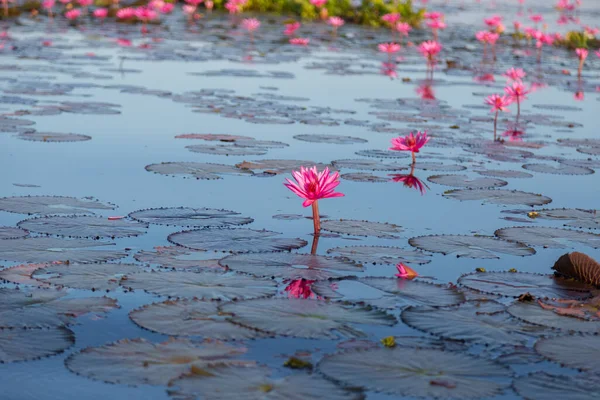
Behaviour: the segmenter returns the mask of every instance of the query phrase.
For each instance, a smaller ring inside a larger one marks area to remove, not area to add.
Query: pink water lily
[[[517,118],[520,114],[520,105],[521,101],[526,99],[526,95],[531,92],[523,83],[519,81],[515,81],[511,85],[504,88],[505,93],[508,95],[511,102],[516,102],[518,107]]]
[[[126,19],[133,18],[135,15],[135,9],[134,9],[130,7],[126,7],[117,11],[116,15],[118,19]]]
[[[578,73],[578,77],[580,78],[585,61],[588,56],[589,53],[587,49],[581,48],[577,48],[575,51],[577,56],[579,60]]]
[[[396,13],[390,13],[383,15],[381,18],[381,20],[391,25],[392,26],[400,20],[400,14]]]
[[[104,8],[99,8],[95,10],[94,9],[93,15],[95,18],[100,19],[102,20],[108,16],[108,9]]]
[[[316,282],[313,280],[307,280],[302,278],[291,281],[284,290],[288,293],[288,297],[292,298],[301,299],[309,299],[307,298],[315,299],[316,297],[315,293],[312,290],[311,285]]]
[[[411,171],[409,174],[391,174],[393,182],[402,182],[405,187],[418,190],[423,196],[426,192],[426,188],[429,189],[429,187],[422,181],[414,175],[414,165],[413,163]]]
[[[66,18],[72,21],[75,20],[80,17],[81,13],[82,12],[78,9],[73,9],[71,10],[66,12],[65,15]]]
[[[294,23],[285,24],[285,28],[284,33],[286,35],[294,35],[297,30],[301,27],[301,23],[299,22],[292,22]]]
[[[419,45],[419,51],[423,56],[427,58],[428,65],[433,66],[435,59],[436,55],[442,50],[442,45],[435,41],[425,41]]]
[[[402,22],[398,22],[395,27],[395,28],[400,34],[404,36],[408,36],[410,31],[412,30],[412,27],[407,23]]]
[[[395,276],[401,279],[407,279],[409,280],[418,277],[418,273],[414,270],[406,265],[402,263],[400,263],[396,265],[396,267],[398,272]]]
[[[317,167],[307,168],[301,166],[299,171],[292,171],[292,175],[296,182],[286,178],[285,186],[298,196],[304,199],[303,207],[307,207],[312,205],[315,234],[319,234],[320,228],[320,218],[318,210],[318,200],[326,198],[343,197],[344,193],[335,192],[334,189],[340,184],[338,172],[332,173],[327,166],[322,172],[318,172]]]
[[[300,46],[306,46],[310,43],[310,39],[308,38],[301,38],[297,37],[299,38],[291,38],[289,41],[290,44]]]
[[[400,51],[401,47],[399,44],[395,43],[382,43],[378,45],[378,49],[380,52],[388,54],[389,63],[390,62],[391,62],[392,53],[393,54],[399,51]]]
[[[507,78],[509,82],[513,81],[517,82],[521,82],[522,80],[526,75],[526,74],[523,69],[519,68],[515,68],[513,67],[509,69],[502,75]]]
[[[415,135],[411,132],[409,136],[395,138],[391,140],[392,146],[389,150],[402,151],[409,151],[412,153],[413,165],[416,161],[416,157],[415,154],[419,152],[420,150],[430,139],[427,135],[427,131],[421,132],[420,131]]]
[[[491,106],[491,112],[495,112],[494,123],[494,142],[497,137],[497,121],[498,115],[500,111],[504,112],[508,112],[509,110],[507,107],[512,103],[509,97],[505,95],[501,96],[497,94],[492,95],[487,97],[485,103]]]

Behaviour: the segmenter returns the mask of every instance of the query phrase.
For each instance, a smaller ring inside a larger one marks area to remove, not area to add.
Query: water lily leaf
[[[25,237],[29,234],[28,233],[27,231],[23,229],[15,227],[0,227],[0,240],[9,239],[13,239]]]
[[[529,400],[551,400],[558,399],[581,400],[594,400],[600,397],[600,378],[595,375],[551,375],[544,372],[537,372],[535,373],[517,378],[514,382],[514,388],[518,394]]]
[[[196,139],[210,141],[232,142],[234,143],[240,140],[254,140],[254,138],[247,136],[236,135],[224,134],[182,134],[174,137],[180,139]]]
[[[537,226],[539,227],[513,227],[500,229],[495,232],[495,235],[503,239],[522,242],[532,246],[542,246],[546,248],[564,248],[571,247],[575,244],[588,246],[594,248],[600,248],[600,235],[580,231]]]
[[[229,252],[236,253],[287,251],[293,249],[297,249],[307,245],[307,241],[296,238],[282,238],[278,237],[279,233],[271,231],[262,230],[262,231],[246,229],[204,229],[198,230],[185,231],[169,235],[168,240],[172,243],[197,250]]]
[[[560,166],[556,167],[546,164],[535,163],[533,164],[527,164],[521,165],[524,169],[540,173],[554,174],[563,175],[586,175],[593,174],[594,170],[585,167],[581,167],[565,165],[561,164]]]
[[[600,333],[600,322],[596,321],[588,321],[581,319],[568,316],[559,315],[547,307],[543,308],[536,302],[516,302],[507,309],[510,314],[520,319],[530,323],[544,326],[560,330],[565,332]]]
[[[325,134],[302,134],[300,135],[295,135],[293,138],[297,140],[315,143],[334,144],[350,144],[367,143],[368,141],[364,139],[355,137],[337,135]]]
[[[220,306],[220,310],[224,313],[232,315],[231,320],[235,323],[251,328],[274,334],[304,338],[327,338],[334,339],[340,336],[349,337],[363,337],[367,335],[349,324],[395,325],[396,321],[394,317],[384,312],[317,300],[297,299],[261,299],[248,301],[231,303]]]
[[[167,163],[156,164],[152,164],[145,167],[146,170],[152,172],[164,175],[182,175],[185,177],[191,177],[202,180],[207,180],[222,179],[222,175],[253,175],[250,171],[241,170],[232,166],[220,164],[214,164],[194,162],[165,162]]]
[[[356,182],[363,182],[380,183],[387,182],[390,180],[385,178],[368,173],[346,173],[339,176],[344,179]]]
[[[379,171],[394,171],[407,170],[408,168],[404,165],[393,163],[387,163],[380,161],[369,159],[347,159],[343,160],[338,160],[332,161],[332,165],[336,168],[341,169],[345,168],[350,169],[362,170]]]
[[[220,269],[221,267],[218,263],[218,259],[207,259],[206,252],[191,250],[181,246],[168,246],[164,247],[155,247],[155,251],[141,251],[133,256],[138,261],[151,264],[155,264],[165,268],[169,268],[187,270],[200,270],[204,268],[208,268],[212,269],[216,268]]]
[[[186,339],[171,339],[165,342],[156,344],[141,338],[125,339],[99,347],[89,347],[67,358],[65,365],[70,371],[88,378],[113,383],[119,383],[131,385],[147,384],[156,385],[166,385],[172,380],[193,369],[209,371],[215,366],[232,363],[243,363],[233,358],[244,353],[244,349],[214,342],[197,345]]]
[[[431,262],[430,256],[419,251],[413,250],[408,250],[397,247],[375,246],[350,246],[346,247],[338,247],[327,250],[327,254],[332,254],[336,256],[350,259],[360,263],[368,264],[396,264],[400,263],[413,264],[426,264]]]
[[[561,336],[539,340],[535,345],[535,350],[543,356],[564,366],[578,369],[586,371],[597,372],[600,368],[600,336],[591,335],[581,336]]]
[[[501,393],[510,385],[511,373],[509,369],[494,362],[460,353],[431,349],[415,349],[403,347],[396,347],[391,349],[383,348],[344,352],[325,357],[318,365],[319,371],[331,378],[352,386],[358,386],[368,390],[403,396],[452,399],[476,399],[492,397]]]
[[[253,173],[257,175],[264,175],[269,176],[273,175],[290,173],[294,170],[299,170],[301,166],[309,167],[316,166],[318,170],[324,169],[327,165],[311,161],[293,160],[260,160],[251,162],[245,161],[235,165],[239,170],[248,173]]]
[[[247,299],[270,296],[276,294],[276,283],[270,280],[265,280],[238,274],[225,274],[217,272],[203,272],[199,273],[178,271],[168,272],[148,272],[129,275],[126,280],[121,280],[121,285],[127,287],[159,295],[180,298],[193,298],[213,300],[224,300]]]
[[[251,217],[241,217],[239,213],[233,211],[207,208],[196,208],[178,207],[176,208],[161,208],[142,210],[132,212],[129,216],[133,219],[147,223],[174,226],[199,227],[223,227],[249,224],[254,221]]]
[[[259,148],[245,147],[233,145],[191,145],[185,147],[189,150],[196,153],[230,156],[240,156],[263,155],[267,153],[267,150],[264,148]]]
[[[426,170],[441,171],[449,172],[462,171],[468,169],[464,166],[460,165],[449,165],[441,163],[434,163],[432,162],[428,163],[422,162],[418,162],[414,165],[416,169]]]
[[[541,209],[533,211],[527,210],[506,210],[501,212],[505,213],[521,215],[526,215],[530,218],[536,219],[553,220],[564,222],[564,225],[576,228],[600,229],[600,216],[597,212],[597,210],[590,210],[562,208],[560,209]]]
[[[262,253],[258,254],[245,254],[229,256],[220,260],[219,264],[232,270],[237,272],[241,272],[260,277],[267,277],[289,279],[293,280],[302,278],[308,280],[321,280],[352,275],[363,271],[362,266],[356,264],[352,261],[307,254],[277,253]]]
[[[478,272],[476,273],[464,275],[457,280],[460,284],[470,289],[503,296],[516,298],[526,293],[528,293],[535,297],[544,298],[559,298],[578,299],[590,297],[593,287],[587,284],[549,275],[515,272]]]
[[[469,188],[471,189],[484,188],[488,188],[505,186],[509,183],[500,179],[490,178],[479,178],[471,179],[465,175],[434,175],[426,178],[431,182],[448,186]]]
[[[68,329],[60,327],[61,328],[43,329],[29,329],[25,330],[17,329],[0,329],[0,363],[7,363],[19,361],[33,360],[54,355],[64,351],[75,343],[75,338],[73,332]]]
[[[391,150],[370,149],[368,150],[362,150],[355,152],[356,155],[368,157],[381,158],[408,158],[409,156],[408,152],[395,151]]]
[[[441,253],[445,255],[454,254],[458,257],[477,258],[487,259],[496,258],[500,258],[497,254],[505,254],[517,256],[526,256],[535,254],[535,250],[521,243],[502,240],[489,236],[438,235],[429,235],[409,239],[409,244],[422,250],[428,251],[436,253]]]
[[[346,234],[356,236],[373,236],[381,238],[392,238],[397,239],[397,236],[393,235],[403,231],[402,227],[394,224],[377,222],[340,219],[342,220],[326,220],[321,223],[321,227],[323,230],[341,234]]]
[[[69,240],[49,237],[35,237],[33,238],[12,239],[9,241],[0,241],[0,259],[12,261],[31,263],[49,263],[59,261],[67,261],[77,263],[88,263],[105,261],[118,259],[127,256],[126,252],[115,250],[109,250],[89,249],[114,245],[113,243],[102,242],[86,239]]]
[[[53,235],[82,238],[116,238],[136,236],[143,234],[148,225],[144,223],[136,221],[118,220],[110,220],[106,218],[87,216],[51,216],[49,217],[41,217],[21,221],[17,225],[21,228],[26,229],[32,232]]]
[[[463,201],[474,200],[480,200],[488,203],[504,205],[519,205],[538,206],[550,203],[553,200],[548,197],[537,194],[513,190],[495,189],[457,189],[455,190],[448,191],[443,194],[446,197]]]
[[[573,252],[565,254],[558,259],[552,268],[557,273],[561,276],[567,277],[599,287],[600,287],[600,263],[585,254],[577,252]]]
[[[59,143],[64,142],[76,142],[87,141],[92,139],[92,137],[86,135],[71,133],[42,132],[24,132],[17,135],[17,138],[24,140],[30,141],[43,142],[55,142]]]
[[[532,178],[534,175],[524,172],[520,171],[508,170],[475,170],[475,172],[481,175],[486,176],[501,178]]]
[[[31,277],[34,271],[40,268],[47,266],[49,264],[39,263],[34,264],[24,264],[4,269],[0,271],[0,280],[17,284],[31,285],[36,286],[44,287],[48,287],[49,285],[36,280]]]
[[[509,345],[519,343],[523,345],[547,332],[546,328],[517,320],[505,311],[505,307],[499,303],[492,301],[471,301],[456,306],[441,308],[419,307],[409,307],[402,312],[402,320],[411,327],[436,335],[445,339],[465,341],[493,345]]]
[[[54,264],[46,266],[37,270],[32,274],[32,278],[42,283],[79,289],[108,291],[118,289],[121,280],[129,275],[142,271],[138,265],[130,264],[113,264],[107,263],[85,264],[72,264]]]
[[[218,309],[219,303],[194,299],[189,299],[173,301],[169,300],[161,303],[154,303],[132,311],[129,315],[132,321],[143,328],[163,334],[173,336],[199,336],[221,340],[235,340],[252,339],[267,336],[263,333],[237,325],[232,323],[229,316],[221,314]]]
[[[89,213],[93,214],[93,210],[111,210],[115,208],[114,206],[97,200],[89,199],[79,199],[71,197],[55,196],[21,196],[19,197],[10,197],[0,198],[0,210],[14,213],[51,215],[56,214],[76,214]]]
[[[169,395],[176,400],[204,399],[208,400],[237,399],[242,392],[245,400],[278,399],[315,399],[319,398],[335,400],[360,400],[363,396],[359,393],[354,393],[346,391],[327,380],[314,374],[296,374],[273,379],[271,370],[262,366],[234,366],[215,369],[210,371],[210,375],[192,373],[187,374],[172,382],[172,386],[176,388],[169,390]]]
[[[595,156],[599,156],[600,154],[600,147],[589,147],[587,148],[578,148],[577,151],[583,154],[591,155]]]

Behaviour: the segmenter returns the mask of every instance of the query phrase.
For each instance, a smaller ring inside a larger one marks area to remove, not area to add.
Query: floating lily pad
[[[251,400],[259,400],[267,398],[278,399],[315,399],[319,398],[337,400],[360,400],[363,396],[359,393],[354,393],[346,391],[327,380],[314,374],[297,374],[276,378],[272,377],[272,371],[266,367],[260,366],[249,366],[243,367],[236,366],[232,367],[223,367],[209,371],[210,375],[203,375],[192,372],[172,382],[172,386],[176,388],[169,390],[170,396],[176,400],[199,398],[208,400],[227,399],[233,399],[243,393],[244,399]]]
[[[163,334],[173,336],[199,336],[221,340],[236,340],[251,339],[266,336],[263,333],[234,324],[230,321],[230,317],[221,315],[218,309],[219,303],[193,299],[195,300],[181,300],[173,301],[169,300],[161,303],[154,303],[132,311],[129,315],[134,322],[143,328]]]
[[[399,263],[414,264],[426,264],[431,262],[430,256],[419,251],[413,250],[407,250],[397,247],[375,246],[350,246],[348,247],[338,247],[327,250],[327,254],[332,254],[353,260],[360,263],[381,264],[395,264]]]
[[[118,288],[122,278],[127,280],[127,276],[141,271],[139,266],[132,264],[112,264],[108,263],[86,264],[72,264],[67,264],[49,265],[37,270],[32,274],[32,278],[43,283],[79,289],[110,291]]]
[[[65,261],[81,263],[89,263],[119,259],[126,256],[128,254],[120,250],[106,249],[96,249],[100,247],[114,246],[114,243],[101,242],[93,240],[83,239],[70,240],[48,237],[36,237],[32,238],[13,239],[4,241],[0,241],[0,258],[5,260],[29,263],[46,263],[58,261]]]
[[[17,135],[17,138],[24,140],[30,141],[43,142],[78,142],[87,141],[93,139],[89,136],[80,134],[68,133],[41,132],[40,132],[24,132]]]
[[[529,323],[540,325],[560,330],[566,333],[574,332],[589,333],[600,333],[600,322],[596,321],[588,321],[583,319],[566,316],[555,313],[550,307],[542,307],[536,302],[516,302],[507,309],[510,314]]]
[[[251,328],[274,334],[304,338],[327,338],[334,339],[340,336],[349,337],[362,337],[367,336],[361,331],[353,327],[349,324],[365,324],[391,326],[397,322],[394,317],[383,312],[317,300],[297,299],[261,299],[227,304],[220,307],[221,312],[232,315],[231,319],[234,323]]]
[[[461,187],[473,189],[482,188],[488,188],[505,186],[509,183],[500,179],[490,178],[478,178],[472,179],[465,175],[435,175],[428,177],[428,181],[439,184],[456,187]]]
[[[540,340],[536,343],[535,348],[538,353],[551,360],[561,364],[561,365],[586,371],[597,372],[600,368],[600,336],[562,336]]]
[[[31,285],[36,286],[44,287],[48,287],[49,285],[36,280],[31,277],[34,271],[40,268],[47,266],[49,264],[42,264],[38,263],[36,264],[24,264],[0,270],[0,280],[17,284]]]
[[[168,237],[169,241],[176,244],[196,250],[215,251],[238,253],[282,251],[288,251],[292,249],[297,249],[307,245],[307,241],[296,238],[282,238],[278,237],[279,233],[265,230],[261,231],[246,229],[206,229],[200,230],[185,231],[173,234]]]
[[[409,156],[408,152],[395,151],[391,150],[370,149],[368,150],[362,150],[355,152],[356,155],[361,156],[379,158],[408,158]]]
[[[73,332],[65,328],[60,327],[49,329],[0,329],[0,363],[7,363],[19,361],[33,360],[54,355],[62,352],[71,346],[75,343],[75,338]]]
[[[488,344],[493,345],[509,345],[519,343],[524,345],[547,330],[542,327],[517,320],[505,311],[505,307],[499,303],[491,301],[472,301],[455,306],[443,308],[413,307],[408,308],[402,312],[402,320],[410,326],[446,339]]]
[[[456,189],[444,193],[445,197],[451,198],[463,201],[472,200],[480,200],[484,202],[503,205],[519,205],[538,206],[550,203],[553,200],[543,195],[519,191],[514,190],[492,189]]]
[[[209,154],[215,155],[236,156],[258,156],[266,154],[267,150],[263,148],[259,148],[245,147],[233,145],[191,145],[185,147],[189,150],[196,153]]]
[[[563,375],[559,376],[555,375],[551,375],[544,372],[537,372],[529,375],[518,377],[514,382],[514,388],[518,394],[529,400],[551,400],[558,399],[581,400],[597,400],[600,396],[600,378],[596,375]]]
[[[156,344],[140,338],[135,339],[125,339],[99,347],[88,347],[66,359],[65,365],[70,371],[88,378],[113,383],[119,383],[131,385],[147,384],[158,385],[166,385],[172,380],[193,369],[207,373],[214,366],[232,363],[243,363],[233,358],[244,353],[244,349],[234,347],[216,342],[212,342],[201,345],[197,345],[186,339],[171,339],[165,342]]]
[[[501,393],[510,385],[511,373],[509,369],[494,362],[460,353],[431,349],[415,349],[403,347],[396,347],[391,349],[383,348],[344,352],[325,357],[318,365],[320,372],[333,379],[354,387],[358,386],[367,390],[403,396],[431,398],[458,399],[476,399],[492,397]]]
[[[143,234],[148,225],[144,223],[136,221],[118,220],[110,220],[106,218],[87,216],[51,216],[25,220],[18,223],[19,227],[33,232],[45,234],[81,238],[116,238],[136,236]]]
[[[457,280],[460,284],[470,289],[503,296],[516,298],[526,293],[539,298],[553,298],[576,299],[585,298],[591,295],[592,286],[584,283],[549,275],[513,272],[478,272],[476,273],[464,275]]]
[[[302,141],[310,142],[314,143],[335,144],[350,144],[367,143],[368,141],[364,139],[355,137],[337,135],[325,134],[302,134],[292,137],[295,139]]]
[[[239,170],[248,173],[253,173],[257,175],[273,175],[290,173],[294,170],[299,170],[301,166],[308,167],[316,166],[318,170],[324,169],[327,165],[310,161],[292,160],[260,160],[251,162],[245,161],[235,165]]]
[[[409,244],[422,250],[428,251],[436,253],[441,253],[445,255],[454,254],[458,257],[477,258],[489,259],[490,258],[500,258],[497,254],[505,254],[517,256],[526,256],[536,254],[535,250],[521,243],[502,240],[489,236],[438,235],[429,235],[409,239]]]
[[[171,271],[169,272],[148,272],[128,275],[126,280],[121,280],[121,285],[132,289],[141,290],[158,295],[180,298],[193,298],[213,300],[223,300],[250,299],[270,296],[276,294],[276,283],[270,280],[264,280],[239,274],[227,274],[216,272],[205,272],[197,273],[193,272]]]
[[[380,183],[387,182],[390,180],[385,178],[368,173],[346,173],[339,176],[344,179],[356,182],[363,182]]]
[[[320,280],[352,275],[362,271],[362,267],[348,260],[339,259],[307,254],[277,253],[261,253],[259,254],[246,254],[229,256],[219,261],[219,264],[230,269],[237,272],[241,272],[260,277],[268,277],[290,279]]]
[[[506,170],[477,170],[473,171],[481,175],[486,176],[501,178],[532,178],[534,175],[524,172],[520,171]]]
[[[375,160],[369,159],[347,159],[345,160],[336,160],[332,162],[332,165],[337,168],[342,169],[346,168],[349,169],[363,170],[380,171],[396,171],[409,169],[404,165],[392,163],[387,163]]]
[[[156,247],[154,251],[141,251],[133,256],[138,261],[151,264],[156,264],[162,267],[187,270],[191,270],[207,268],[221,268],[218,264],[218,259],[207,259],[206,252],[192,250],[179,246],[169,246],[165,247]]]
[[[539,227],[513,227],[500,229],[495,232],[495,235],[503,239],[522,242],[532,246],[542,246],[546,248],[564,248],[571,247],[575,244],[588,246],[594,248],[600,248],[600,235],[587,232],[538,226]]]
[[[14,213],[51,215],[56,214],[72,214],[93,213],[93,210],[113,210],[114,206],[91,199],[79,199],[71,197],[55,196],[22,196],[18,197],[10,197],[0,198],[0,210]]]
[[[505,213],[526,215],[532,219],[541,219],[561,221],[567,226],[577,228],[600,229],[600,215],[597,210],[570,209],[566,208],[562,208],[560,209],[542,209],[531,212],[528,210],[513,210],[501,211]]]
[[[585,254],[577,252],[573,252],[565,254],[558,259],[552,268],[558,274],[561,276],[574,279],[578,281],[588,283],[597,287],[600,287],[600,263]]]
[[[187,176],[202,180],[207,180],[222,179],[222,175],[249,175],[253,174],[249,171],[241,170],[232,166],[220,164],[214,164],[194,162],[165,162],[167,163],[156,164],[152,164],[145,167],[147,171],[165,175],[180,175]]]
[[[467,169],[465,166],[459,165],[451,165],[440,163],[432,163],[418,162],[414,165],[416,169],[426,170],[441,171],[450,172],[463,171]]]
[[[552,166],[547,164],[541,164],[538,163],[534,164],[526,164],[522,165],[522,168],[532,171],[542,173],[564,175],[586,175],[593,174],[594,170],[585,167],[581,167],[565,165],[561,165],[557,167]]]
[[[251,217],[241,217],[239,213],[233,211],[207,208],[196,208],[178,207],[176,208],[160,208],[143,210],[132,212],[129,216],[133,219],[147,223],[174,226],[199,227],[223,227],[249,224],[254,221]]]
[[[230,142],[234,143],[240,140],[254,140],[254,138],[246,136],[225,134],[182,134],[175,136],[175,138],[182,139],[197,139],[209,141],[213,141]]]
[[[26,237],[29,233],[25,230],[20,228],[14,227],[6,227],[2,226],[4,227],[0,227],[0,240],[9,239],[13,239]]]
[[[373,236],[381,238],[398,238],[394,234],[400,233],[404,230],[400,226],[393,224],[367,221],[351,220],[345,220],[327,220],[322,222],[321,226],[323,230],[341,234],[346,234],[356,236]]]

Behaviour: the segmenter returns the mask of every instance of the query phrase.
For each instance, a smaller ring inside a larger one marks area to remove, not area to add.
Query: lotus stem
[[[320,233],[320,228],[321,230],[320,223],[320,218],[318,204],[318,200],[312,203],[313,218],[314,228],[314,233],[317,237]]]
[[[317,235],[314,235],[311,249],[311,255],[316,255],[318,246],[319,238],[321,236]]]
[[[412,154],[412,165],[414,166],[416,163],[416,156],[415,152],[410,153]]]
[[[494,141],[498,140],[497,139],[497,125],[498,111],[496,111],[494,121]]]

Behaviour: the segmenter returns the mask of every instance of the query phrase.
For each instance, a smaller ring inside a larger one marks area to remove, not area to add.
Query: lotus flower
[[[400,51],[401,47],[399,44],[395,43],[382,43],[378,45],[378,49],[380,52],[388,54],[388,59],[391,61],[392,54],[397,52]]]
[[[486,97],[485,103],[492,106],[491,112],[495,112],[494,123],[494,142],[497,137],[497,121],[499,111],[505,112],[509,112],[507,106],[511,104],[511,99],[507,96],[502,96],[496,94]]]
[[[261,25],[260,21],[255,18],[247,18],[242,21],[241,26],[249,32],[253,32],[259,29],[260,25]]]
[[[583,48],[578,48],[575,50],[577,56],[579,60],[578,72],[578,76],[580,79],[582,71],[584,63],[589,54],[588,50],[587,50]]]
[[[412,29],[412,27],[407,23],[400,22],[396,24],[395,29],[404,36],[408,36],[409,33]]]
[[[107,17],[108,13],[108,9],[104,8],[99,8],[95,10],[94,9],[93,16],[98,19],[103,19]]]
[[[285,27],[284,34],[287,35],[292,35],[301,27],[301,23],[299,22],[292,22],[294,23],[286,24]]]
[[[306,46],[309,44],[310,40],[309,38],[291,38],[289,41],[290,44],[300,46]]]
[[[310,0],[310,3],[315,6],[315,7],[320,8],[324,7],[327,2],[327,0]]]
[[[418,50],[423,56],[427,58],[428,65],[434,66],[433,65],[435,61],[435,56],[442,50],[442,46],[438,42],[434,41],[427,41],[420,44]]]
[[[526,74],[523,69],[519,68],[514,68],[514,67],[509,69],[502,75],[504,76],[510,81],[508,82],[512,81],[521,82],[522,80],[526,75]]]
[[[396,265],[396,267],[398,272],[395,276],[401,279],[406,279],[410,280],[415,278],[418,277],[418,273],[411,268],[406,265],[402,263],[400,263]]]
[[[345,23],[345,22],[342,18],[335,16],[333,16],[328,19],[328,24],[334,27],[334,28],[338,28],[344,25]]]
[[[65,15],[66,18],[72,21],[77,19],[81,14],[81,11],[78,9],[73,9],[71,10],[66,12]]]
[[[135,15],[135,11],[134,9],[130,7],[126,7],[117,11],[116,15],[118,19],[126,19],[133,18]]]
[[[285,289],[284,288],[285,292],[288,292],[288,297],[292,298],[301,299],[316,298],[316,296],[312,290],[311,285],[316,281],[312,280],[306,280],[302,278],[291,281]]]
[[[389,150],[404,151],[409,151],[412,153],[413,165],[416,161],[416,157],[415,154],[419,152],[422,147],[431,139],[427,136],[427,132],[425,131],[423,132],[419,132],[415,135],[411,132],[409,136],[395,138],[391,140],[392,146]]]
[[[511,102],[516,102],[518,107],[517,118],[520,114],[520,102],[526,99],[526,95],[531,92],[521,81],[512,82],[512,86],[508,86],[504,88],[505,93],[509,96]]]
[[[390,13],[383,15],[381,18],[381,20],[389,24],[393,27],[395,23],[399,21],[400,19],[400,14],[396,13]]]

